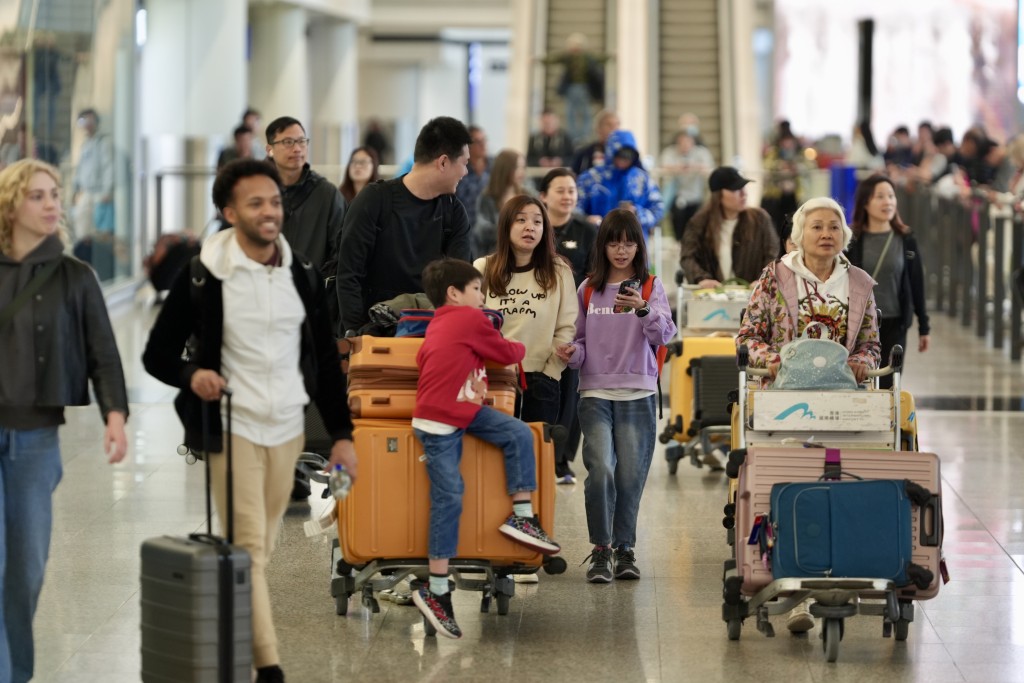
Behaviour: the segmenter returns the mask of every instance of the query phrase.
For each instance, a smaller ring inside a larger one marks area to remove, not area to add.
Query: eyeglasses
[[[272,145],[282,145],[285,149],[290,149],[297,145],[301,148],[305,148],[311,140],[307,136],[302,138],[286,138],[270,143]]]
[[[611,242],[607,243],[607,249],[614,251],[624,251],[629,252],[637,249],[637,243],[631,242],[619,243],[621,242]]]

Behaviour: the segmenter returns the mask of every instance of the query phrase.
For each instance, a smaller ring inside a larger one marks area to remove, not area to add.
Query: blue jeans
[[[580,399],[579,416],[583,434],[583,462],[588,471],[584,491],[589,535],[591,544],[605,546],[634,545],[636,540],[636,524],[641,498],[653,456],[656,427],[654,395],[639,400],[617,401],[588,397]]]
[[[567,132],[575,144],[579,145],[586,141],[591,131],[591,101],[589,89],[585,83],[575,83],[569,85],[565,91],[566,127]]]
[[[456,556],[464,485],[460,470],[463,434],[467,433],[501,448],[504,454],[507,491],[510,495],[519,492],[533,492],[536,488],[536,467],[532,432],[526,423],[486,406],[481,408],[468,427],[446,435],[429,434],[416,428],[415,434],[424,446],[431,501],[428,551],[430,559],[448,559]]]
[[[2,523],[0,529],[3,535],[0,545],[0,566],[3,613],[0,642],[0,681],[25,682],[32,678],[34,662],[34,646],[32,624],[44,578],[52,527],[52,494],[61,478],[62,472],[57,427],[51,427],[33,430],[13,430],[0,427],[0,482]]]

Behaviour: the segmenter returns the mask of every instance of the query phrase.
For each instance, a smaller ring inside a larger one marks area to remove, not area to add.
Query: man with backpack
[[[422,292],[421,274],[427,263],[445,256],[469,261],[470,255],[470,224],[465,208],[455,195],[459,181],[466,175],[471,137],[465,125],[451,117],[437,117],[422,128],[415,144],[413,169],[399,178],[370,185],[358,194],[346,214],[340,243],[336,284],[343,329],[347,335],[354,335],[369,321],[368,309],[375,304],[401,294]]]

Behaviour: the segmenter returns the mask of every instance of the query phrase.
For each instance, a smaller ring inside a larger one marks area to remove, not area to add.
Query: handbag
[[[398,320],[394,337],[424,337],[428,326],[434,316],[435,311],[426,309],[403,309]],[[500,311],[484,308],[483,312],[496,330],[500,332],[503,324],[503,316]]]
[[[845,346],[827,338],[828,330],[822,322],[812,322],[805,327],[803,335],[783,346],[780,352],[780,365],[776,379],[771,387],[782,390],[855,390],[858,384],[851,369],[847,364],[849,354]],[[809,330],[815,326],[820,327],[822,338],[812,338],[808,336]]]

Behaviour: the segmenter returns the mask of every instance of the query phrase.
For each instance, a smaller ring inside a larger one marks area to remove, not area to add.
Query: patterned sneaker
[[[462,632],[455,620],[451,600],[451,592],[439,596],[430,592],[428,588],[424,587],[413,593],[413,601],[424,616],[436,630],[439,635],[454,639],[462,638]]]
[[[512,514],[498,530],[511,539],[542,554],[549,555],[557,554],[560,550],[560,546],[541,528],[536,517],[528,518]]]
[[[617,580],[638,580],[640,577],[640,571],[635,563],[635,555],[632,547],[626,544],[623,544],[614,549],[614,575]]]
[[[587,581],[591,583],[610,583],[613,579],[611,564],[613,552],[611,548],[607,546],[595,546],[590,555],[584,559],[584,563],[591,559],[591,562],[587,570],[586,577]]]

